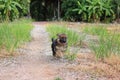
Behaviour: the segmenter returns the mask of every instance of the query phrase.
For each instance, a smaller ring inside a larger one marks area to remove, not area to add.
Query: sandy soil
[[[80,71],[78,72],[71,71],[65,68],[67,66],[74,66],[75,64],[75,62],[69,62],[68,60],[64,59],[56,59],[52,56],[51,47],[50,48],[51,43],[49,39],[48,33],[46,31],[44,25],[36,24],[34,24],[35,28],[31,31],[32,41],[26,44],[26,45],[19,49],[18,50],[22,55],[19,56],[6,58],[0,59],[0,80],[54,80],[59,77],[60,78],[63,80],[107,80],[104,78],[99,78],[92,75],[91,74]],[[81,65],[84,64],[84,59],[81,63]]]

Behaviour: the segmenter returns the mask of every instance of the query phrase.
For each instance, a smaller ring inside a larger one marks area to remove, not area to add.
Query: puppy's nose
[[[63,41],[65,44],[66,40],[66,39],[64,39]]]

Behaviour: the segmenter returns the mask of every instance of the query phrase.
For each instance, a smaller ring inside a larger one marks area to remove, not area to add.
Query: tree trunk
[[[58,20],[60,20],[60,0],[58,0]]]

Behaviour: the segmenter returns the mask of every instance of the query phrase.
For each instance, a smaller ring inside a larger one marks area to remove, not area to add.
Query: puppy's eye
[[[67,38],[63,38],[61,39],[65,39]]]
[[[61,38],[65,38],[67,37],[63,37]]]

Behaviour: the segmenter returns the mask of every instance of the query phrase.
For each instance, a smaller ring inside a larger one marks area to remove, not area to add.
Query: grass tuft
[[[89,45],[92,50],[95,54],[97,58],[103,58],[108,57],[112,54],[116,54],[114,55],[119,54],[120,54],[120,34],[115,32],[108,32],[107,28],[103,27],[85,27],[83,30],[84,32],[88,34],[97,35],[98,37],[98,42],[97,43],[93,42],[89,43]]]
[[[106,28],[102,26],[88,26],[83,28],[83,32],[88,33],[86,34],[99,35],[108,34],[107,28]]]
[[[66,58],[71,61],[75,60],[77,56],[76,55],[77,51],[71,52],[70,51],[70,47],[81,46],[81,43],[84,37],[82,34],[82,36],[78,33],[73,30],[66,27],[67,26],[62,26],[54,24],[50,24],[52,25],[48,25],[47,30],[49,32],[50,36],[50,38],[57,38],[57,34],[61,33],[65,33],[67,35],[68,43],[68,48],[66,52],[65,58]]]
[[[10,54],[13,53],[16,48],[20,46],[20,44],[24,43],[25,42],[30,41],[31,37],[30,36],[30,32],[33,27],[31,24],[31,20],[23,19],[18,20],[20,21],[9,22],[11,23],[7,22],[0,23],[0,40],[1,38],[0,43],[0,49],[4,49],[3,48],[9,52]]]
[[[58,77],[56,78],[54,79],[56,80],[63,80],[59,77]]]
[[[68,46],[72,46],[77,44],[81,42],[82,38],[78,33],[73,30],[70,29],[65,26],[63,26],[52,24],[54,25],[50,24],[52,25],[48,25],[47,30],[49,32],[50,36],[50,38],[56,38],[57,36],[57,34],[61,33],[65,33],[67,36],[68,42]]]

